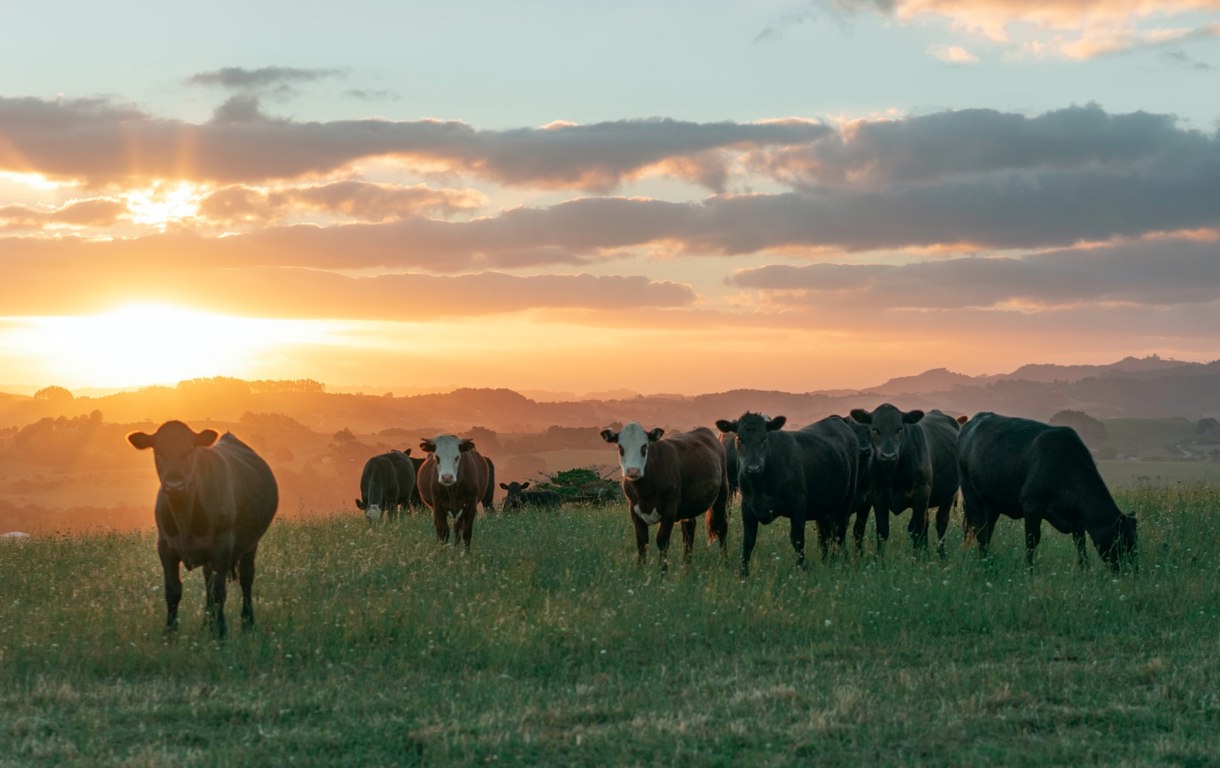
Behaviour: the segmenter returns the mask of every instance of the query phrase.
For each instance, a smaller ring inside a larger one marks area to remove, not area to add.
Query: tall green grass
[[[477,519],[471,555],[438,546],[425,516],[372,528],[356,513],[308,523],[275,522],[262,543],[255,586],[256,628],[216,644],[203,628],[201,575],[186,573],[181,632],[173,640],[163,637],[163,595],[152,533],[43,541],[0,547],[0,766],[73,765],[176,766],[259,765],[939,765],[1000,764],[1210,765],[1220,750],[1220,491],[1203,487],[1120,492],[1119,505],[1140,515],[1140,573],[1113,576],[1090,549],[1091,569],[1077,570],[1070,538],[1046,529],[1033,574],[1025,570],[1021,524],[1001,520],[988,562],[962,547],[960,523],[951,528],[948,558],[916,557],[905,539],[893,538],[883,559],[849,553],[796,570],[783,521],[762,529],[750,577],[739,579],[740,526],[734,508],[727,559],[714,547],[697,547],[692,561],[659,574],[652,549],[647,566],[637,569],[630,522],[620,506]]]

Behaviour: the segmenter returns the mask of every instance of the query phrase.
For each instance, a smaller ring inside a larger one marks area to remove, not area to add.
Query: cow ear
[[[603,429],[600,433],[603,440],[608,443],[617,443],[619,434],[609,429]]]
[[[425,439],[421,440],[420,447],[424,452],[429,454],[434,453],[436,448],[434,440]]]
[[[781,415],[769,420],[766,425],[768,431],[773,431],[781,429],[786,422],[786,417]]]
[[[507,491],[509,488],[507,484],[503,482],[499,483],[500,488]]]
[[[922,420],[925,414],[923,410],[916,409],[908,412],[903,415],[903,422],[906,424],[913,424]]]
[[[855,408],[850,411],[851,418],[860,423],[865,424],[872,424],[872,414],[868,411],[861,408]]]
[[[723,419],[719,419],[715,423],[718,429],[723,433],[734,433],[737,431],[738,423],[737,421],[731,421]]]
[[[194,442],[197,447],[208,447],[215,443],[219,436],[218,431],[211,429],[205,429],[196,434]]]
[[[664,429],[657,427],[647,433],[648,438],[650,442],[653,442],[661,439],[664,434]]]
[[[960,415],[956,420],[959,425],[964,425],[969,419],[969,417],[965,415]]]
[[[521,484],[521,488],[524,490],[530,486],[530,481],[526,481]]]
[[[406,448],[401,451],[406,455],[410,457],[412,448]]]
[[[355,502],[358,509],[362,510],[366,510],[367,506],[361,499],[356,499]]]
[[[142,431],[137,431],[127,435],[128,442],[136,448],[142,450],[153,447],[154,443],[154,437]]]
[[[475,442],[471,439],[467,438],[463,439],[459,442],[459,452],[467,452],[475,448]]]

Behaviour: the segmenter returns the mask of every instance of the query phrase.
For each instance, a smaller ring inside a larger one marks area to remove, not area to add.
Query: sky
[[[0,389],[133,387],[207,376],[320,380],[331,390],[404,393],[470,386],[553,392],[709,393],[747,387],[798,392],[862,387],[940,367],[972,375],[1008,372],[1026,363],[1103,364],[1131,355],[1211,362],[1220,350],[1220,0],[872,0],[611,2],[320,2],[171,4],[126,0],[98,3],[0,0]]]

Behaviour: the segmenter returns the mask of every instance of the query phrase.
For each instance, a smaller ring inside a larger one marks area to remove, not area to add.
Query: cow
[[[986,556],[996,521],[1001,515],[1024,520],[1027,565],[1032,568],[1044,518],[1058,531],[1072,535],[1081,567],[1087,564],[1085,537],[1087,531],[1102,559],[1116,572],[1124,562],[1137,567],[1137,533],[1135,516],[1120,511],[1080,436],[1068,426],[1055,426],[1032,420],[982,412],[970,418],[960,430],[957,453],[961,476],[966,537],[977,539],[980,554]]]
[[[185,565],[188,571],[201,566],[205,585],[207,622],[216,638],[224,639],[227,628],[224,610],[227,579],[238,579],[242,593],[241,621],[245,628],[253,625],[252,587],[258,543],[273,519],[278,505],[278,486],[270,467],[256,452],[229,432],[220,437],[212,428],[196,432],[181,421],[165,421],[154,433],[132,432],[126,438],[135,449],[152,449],[159,483],[155,504],[158,554],[164,574],[167,633],[173,633],[178,628],[178,611],[183,591],[179,565]]]
[[[423,503],[431,510],[438,541],[442,544],[448,543],[450,532],[449,518],[453,519],[456,546],[461,540],[465,552],[469,552],[477,506],[481,501],[486,508],[490,508],[486,501],[489,491],[489,462],[477,451],[473,440],[452,435],[439,435],[434,438],[421,440],[420,448],[428,455],[418,471],[417,482]]]
[[[413,484],[413,489],[409,497],[409,504],[412,509],[421,509],[425,506],[420,496],[418,481],[418,471],[425,461],[425,457],[419,457],[411,455],[411,449],[407,448],[401,452],[408,457],[412,465],[412,473],[415,480]]]
[[[499,487],[505,491],[506,495],[500,509],[505,513],[523,510],[530,507],[541,509],[556,509],[561,505],[562,497],[558,492],[550,489],[530,489],[530,481],[520,482],[515,481],[508,483],[500,483]]]
[[[799,568],[805,569],[805,528],[808,521],[816,522],[823,559],[827,556],[831,539],[843,544],[856,486],[858,442],[855,432],[842,417],[831,416],[797,430],[782,430],[787,418],[782,415],[772,418],[748,411],[736,420],[716,420],[720,432],[735,433],[740,466],[739,481],[743,530],[741,575],[747,575],[760,524],[768,525],[777,517],[786,517],[790,520],[789,535]]]
[[[377,522],[395,510],[400,492],[399,478],[396,465],[387,454],[379,454],[368,459],[364,466],[360,482],[361,496],[355,500],[357,508],[363,511],[370,522]]]
[[[418,496],[416,485],[417,467],[409,455],[410,448],[405,451],[393,449],[384,454],[394,465],[398,488],[398,492],[391,510],[391,516],[396,516],[401,512],[410,512],[412,498]]]
[[[484,456],[488,473],[485,492],[481,500],[484,512],[491,512],[495,511],[494,505],[495,477],[495,468],[493,460],[489,457]]]
[[[857,437],[857,481],[852,504],[852,513],[855,517],[852,531],[854,544],[857,554],[862,553],[864,539],[870,512],[872,508],[872,498],[868,464],[871,454],[871,433],[869,427],[851,418],[844,418],[845,422],[851,426]]]
[[[722,555],[726,552],[728,487],[724,448],[710,428],[702,427],[664,437],[664,430],[659,427],[647,431],[637,422],[629,422],[619,431],[604,429],[600,433],[604,441],[618,446],[622,488],[628,502],[628,511],[636,534],[637,564],[645,564],[650,525],[658,525],[656,542],[660,570],[668,569],[668,547],[674,523],[680,523],[684,547],[684,560],[689,561],[693,546],[696,518],[702,514],[705,518],[709,543],[714,539],[719,541]]]
[[[938,554],[944,556],[944,539],[959,486],[956,450],[958,421],[935,409],[927,413],[918,409],[904,412],[888,402],[871,411],[859,408],[851,410],[852,419],[869,427],[871,446],[868,469],[872,505],[875,518],[878,554],[882,553],[889,536],[890,515],[911,509],[908,531],[915,551],[925,551],[928,543],[928,509],[935,506]]]
[[[739,492],[738,482],[739,466],[739,458],[737,453],[735,437],[732,433],[722,433],[718,436],[724,448],[726,457],[726,473],[728,478],[729,500],[733,499]]]

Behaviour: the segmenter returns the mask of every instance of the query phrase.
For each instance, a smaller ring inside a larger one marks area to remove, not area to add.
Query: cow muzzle
[[[624,469],[624,476],[630,479],[640,479],[643,475],[643,470],[638,467],[629,467]]]
[[[457,482],[455,474],[445,473],[439,474],[438,482],[442,485],[447,487],[452,486]]]

